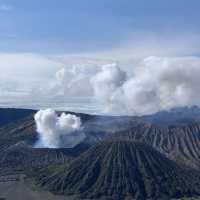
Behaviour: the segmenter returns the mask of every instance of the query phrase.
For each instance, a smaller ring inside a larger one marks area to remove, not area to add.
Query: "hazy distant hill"
[[[161,111],[152,115],[144,116],[141,118],[151,123],[159,125],[174,125],[180,124],[178,125],[184,124],[190,122],[200,121],[200,108],[196,106],[191,106],[193,107],[181,107],[172,109],[168,111]]]

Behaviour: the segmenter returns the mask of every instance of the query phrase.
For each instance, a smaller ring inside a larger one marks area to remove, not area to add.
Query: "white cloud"
[[[139,115],[146,114],[150,114],[161,110],[165,110],[179,106],[183,106],[200,105],[200,89],[199,87],[200,81],[199,77],[200,73],[200,59],[193,57],[178,58],[152,57],[148,57],[142,61],[138,67],[134,69],[134,76],[129,77],[128,79],[122,82],[119,78],[115,76],[115,71],[113,70],[109,76],[113,78],[112,82],[101,80],[104,84],[100,91],[98,84],[94,84],[95,90],[97,91],[96,96],[103,104],[104,102],[105,111],[109,111],[109,113],[122,114],[135,114]],[[94,77],[93,81],[98,81],[98,77],[101,77],[105,69],[103,68],[101,72]],[[115,67],[117,72],[120,74],[119,68]],[[106,98],[110,101],[105,101]]]
[[[94,94],[97,100],[99,100],[106,106],[106,110],[108,108],[110,109],[106,111],[108,111],[112,109],[115,109],[115,104],[113,104],[113,97],[119,88],[123,85],[126,80],[127,77],[126,72],[122,71],[117,65],[118,64],[115,63],[111,64],[102,66],[102,70],[98,73],[91,77],[91,84],[94,90]]]
[[[0,106],[7,107],[17,107],[38,109],[51,108],[58,110],[64,110],[91,113],[96,113],[99,108],[97,104],[88,96],[92,91],[92,87],[88,82],[90,77],[98,71],[99,71],[102,64],[108,62],[101,59],[100,60],[92,58],[84,58],[77,56],[49,56],[33,54],[0,54],[0,71],[4,73],[0,73]]]
[[[59,117],[55,111],[50,109],[45,109],[47,110],[41,110],[36,113],[34,117],[36,123],[37,129],[37,131],[40,135],[40,140],[38,144],[41,147],[57,148],[60,147],[72,147],[79,143],[80,142],[85,138],[85,136],[83,132],[81,132],[81,119],[75,115],[62,113]]]
[[[26,90],[27,94],[31,95],[33,89],[35,88],[39,88],[44,84],[45,84],[50,81],[51,77],[53,77],[57,70],[62,66],[61,64],[49,59],[48,57],[39,55],[29,54],[0,54],[0,71],[3,73],[0,73],[0,81],[1,85],[0,94],[2,93],[6,93],[7,91],[7,86],[12,84],[13,85],[12,89],[10,86],[9,90],[17,91]]]
[[[200,105],[199,84],[200,57],[176,56],[133,56],[129,55],[127,59],[122,56],[117,59],[115,54],[109,54],[113,59],[108,59],[101,58],[97,59],[93,56],[42,56],[30,54],[0,54],[0,70],[5,73],[0,73],[0,98],[6,89],[11,95],[12,87],[15,94],[20,90],[18,102],[11,96],[12,105],[17,105],[39,109],[50,107],[56,109],[92,113],[123,114],[149,114],[164,109],[169,109],[176,106],[195,105]],[[20,98],[20,95],[28,90],[27,99],[28,103],[24,102],[26,97]],[[4,98],[3,103],[9,100]]]
[[[52,74],[53,74],[60,68],[61,64],[50,59],[49,57],[35,54],[6,54],[0,53],[0,70],[4,72],[0,74],[0,79],[1,77],[10,78],[8,77],[25,80],[30,79],[32,80],[36,78],[43,79],[50,78]]]
[[[55,76],[56,80],[55,81],[52,85],[50,92],[55,91],[55,93],[67,96],[80,96],[78,97],[87,96],[91,96],[92,92],[92,88],[89,81],[91,75],[89,73],[86,68],[83,68],[74,66],[74,67],[67,69],[68,68],[63,68],[58,71]]]

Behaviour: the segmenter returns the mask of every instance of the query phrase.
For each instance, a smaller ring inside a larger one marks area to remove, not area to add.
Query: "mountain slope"
[[[163,127],[145,123],[140,123],[126,131],[118,133],[114,137],[124,138],[139,141],[144,142],[153,147],[157,150],[165,155],[169,158],[179,163],[179,164],[198,169],[200,169],[200,123],[192,123],[180,126],[178,125]]]
[[[126,198],[139,200],[152,199],[169,199],[173,197],[176,198],[189,195],[200,194],[200,177],[198,173],[187,171],[179,167],[173,162],[169,160],[164,156],[149,146],[143,144],[130,141],[108,141],[96,145],[79,157],[73,161],[66,167],[62,167],[50,173],[45,170],[41,172],[37,181],[40,186],[57,194],[73,195],[77,195],[77,198],[95,199],[106,198],[104,199],[122,200]]]
[[[5,174],[25,173],[25,174],[42,168],[47,167],[50,165],[58,165],[66,163],[68,163],[73,159],[85,151],[88,147],[84,145],[79,145],[73,148],[68,149],[66,148],[59,149],[39,148],[33,148],[25,143],[22,142],[11,146],[4,151],[5,152],[0,152],[0,175]]]
[[[13,123],[17,121],[27,117],[28,116],[29,116],[35,112],[34,110],[25,109],[21,109],[7,108],[0,108],[0,126],[7,125],[5,124]]]
[[[30,147],[25,144],[21,143],[19,143],[8,148],[5,152],[1,153],[0,154],[0,176],[1,174],[10,173],[25,173],[34,170],[49,166],[51,164],[62,164],[69,161],[73,158],[65,149],[38,149]]]
[[[200,109],[194,107],[190,109],[188,108],[175,110],[167,112],[162,112],[149,116],[139,117],[119,117],[97,116],[78,114],[81,118],[83,122],[84,132],[87,137],[83,143],[92,145],[100,141],[112,138],[116,138],[129,139],[144,142],[152,146],[172,160],[176,161],[180,164],[197,169],[200,169],[200,123],[199,119],[200,113]],[[32,113],[31,115],[0,127],[0,151],[2,152],[11,146],[21,142],[25,142],[32,145],[37,141],[38,134],[36,133],[36,129]],[[0,109],[0,115],[6,113],[6,109]],[[7,114],[10,113],[10,109],[8,109]],[[15,108],[13,112],[18,112]],[[33,111],[25,111],[28,113]]]
[[[182,165],[183,165],[197,169],[200,169],[200,122],[190,122],[181,124],[167,125],[158,125],[154,124],[144,121],[136,119],[124,118],[124,117],[113,120],[102,121],[92,121],[88,122],[85,126],[85,133],[87,137],[85,141],[87,143],[93,144],[103,140],[111,139],[112,138],[129,139],[146,143],[146,144],[150,145],[170,159],[175,161]]]

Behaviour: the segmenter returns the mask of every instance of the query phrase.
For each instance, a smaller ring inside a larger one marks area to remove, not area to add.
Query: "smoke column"
[[[36,146],[39,147],[57,148],[62,147],[72,147],[81,142],[85,137],[84,132],[83,134],[81,124],[81,119],[75,115],[62,113],[60,116],[53,110],[49,109],[45,109],[47,110],[41,110],[36,113],[34,117],[37,129],[37,131],[39,134],[39,141]]]

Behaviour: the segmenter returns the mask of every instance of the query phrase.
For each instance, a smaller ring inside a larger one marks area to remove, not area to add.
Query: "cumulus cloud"
[[[39,134],[39,141],[37,145],[35,146],[52,148],[65,147],[72,147],[79,143],[85,138],[85,134],[82,131],[81,123],[81,119],[75,115],[62,113],[60,116],[53,110],[49,109],[45,109],[47,110],[41,110],[36,113],[34,117],[37,129],[37,131]]]
[[[185,106],[200,105],[200,89],[199,87],[200,81],[199,77],[200,73],[200,59],[195,57],[179,58],[171,58],[149,57],[142,61],[138,67],[134,68],[134,74],[127,79],[124,71],[115,65],[108,67],[102,67],[102,71],[95,75],[92,79],[96,98],[103,103],[106,112],[118,114],[135,114],[139,115],[146,114],[150,114],[161,110],[165,110],[179,106]]]
[[[118,64],[115,63],[111,64],[102,66],[102,70],[91,78],[91,85],[92,85],[94,90],[94,94],[97,100],[99,100],[106,105],[106,110],[109,111],[114,109],[116,102],[113,101],[114,96],[117,95],[114,93],[118,92],[118,89],[123,85],[126,80],[126,72],[122,71],[117,65]]]
[[[58,94],[68,96],[80,96],[78,97],[85,96],[91,96],[92,94],[92,88],[89,82],[90,76],[90,72],[86,72],[86,69],[80,67],[74,66],[71,68],[62,68],[58,71],[57,72],[55,76],[55,80],[51,87],[50,92],[54,91]]]
[[[55,62],[60,63],[60,67],[54,75],[54,77],[49,85],[49,86],[50,87],[46,86],[41,87],[41,93],[45,94],[46,95],[58,96],[75,97],[79,98],[84,97],[89,97],[93,96],[93,88],[90,82],[91,77],[92,77],[101,70],[101,66],[105,64],[111,62],[107,59],[97,59],[93,57],[85,57],[75,56],[70,55],[72,56],[54,57],[53,59]]]
[[[0,89],[0,97],[8,93],[3,92],[10,90],[8,82],[14,82],[11,87],[12,91],[14,87],[14,94],[20,91],[20,97],[25,93],[30,94],[26,99],[23,95],[23,100],[27,100],[28,104],[20,98],[18,102],[24,107],[39,108],[54,107],[54,109],[92,113],[124,115],[128,114],[133,115],[137,115],[150,114],[162,110],[167,110],[174,107],[181,106],[189,106],[196,105],[200,106],[200,88],[199,90],[200,61],[200,57],[178,57],[172,56],[168,57],[158,56],[133,59],[123,59],[119,58],[119,61],[114,61],[114,55],[112,60],[81,58],[74,57],[62,60],[61,58],[54,60],[44,57],[29,55],[0,55],[1,64],[0,68],[4,73],[0,75],[1,88]],[[15,102],[12,104],[16,105],[16,98],[10,97]],[[28,72],[26,66],[32,66]],[[35,107],[33,107],[33,98],[36,103]],[[30,90],[31,86],[35,90]]]
[[[96,101],[96,105],[101,105],[101,108],[99,112],[108,114],[125,115],[139,115],[150,114],[162,110],[167,110],[174,107],[185,106],[200,105],[200,88],[199,90],[200,60],[198,57],[148,57],[129,65],[129,69],[121,63],[118,64],[114,62],[104,64],[100,67],[91,68],[84,67],[84,65],[78,65],[66,68],[62,68],[56,73],[53,85],[50,92],[51,95],[58,93],[66,98],[66,99],[72,96],[78,98],[83,97],[90,97]]]

